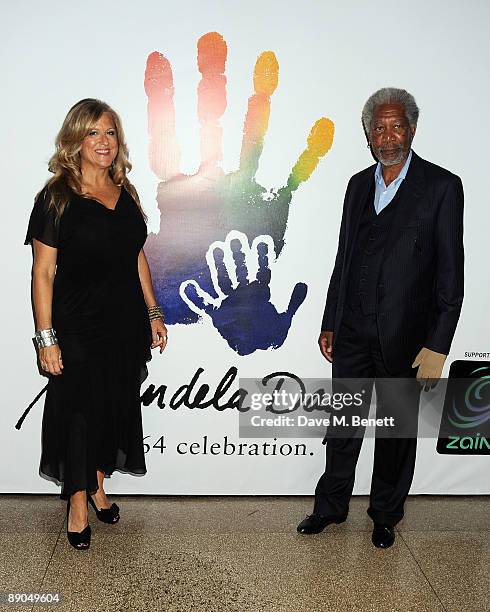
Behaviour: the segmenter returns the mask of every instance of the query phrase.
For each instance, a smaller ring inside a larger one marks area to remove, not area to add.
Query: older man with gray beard
[[[372,153],[378,162],[350,178],[345,196],[337,254],[328,290],[319,343],[322,354],[332,365],[333,379],[376,380],[378,411],[382,402],[385,412],[396,402],[396,393],[388,401],[378,380],[396,380],[412,425],[411,434],[403,437],[376,435],[373,471],[368,512],[374,523],[372,542],[377,548],[389,548],[395,540],[394,527],[403,517],[405,500],[410,490],[416,458],[418,404],[421,384],[427,389],[439,378],[455,332],[463,300],[464,253],[463,248],[463,189],[460,177],[419,157],[411,148],[417,125],[419,110],[413,96],[403,89],[385,88],[376,92],[367,100],[362,113],[362,124]],[[314,510],[298,526],[298,532],[304,534],[319,533],[330,523],[346,521],[364,429],[354,435],[326,433],[326,468],[316,487]],[[373,384],[367,383],[361,414],[368,415]]]

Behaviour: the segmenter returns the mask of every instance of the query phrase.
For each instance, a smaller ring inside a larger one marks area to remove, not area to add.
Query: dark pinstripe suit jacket
[[[464,196],[461,179],[452,173],[421,158],[414,151],[407,175],[401,185],[391,230],[385,246],[383,262],[377,284],[377,317],[380,343],[386,367],[392,374],[409,369],[417,353],[423,346],[444,354],[448,354],[460,314],[464,290],[463,209]],[[328,290],[321,330],[334,331],[334,345],[343,313],[350,261],[362,210],[374,179],[375,164],[351,177],[345,195],[337,255]]]

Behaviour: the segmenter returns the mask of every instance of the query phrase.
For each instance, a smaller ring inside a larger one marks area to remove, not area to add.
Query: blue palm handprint
[[[303,283],[297,283],[293,290],[287,310],[280,314],[271,302],[270,287],[271,271],[270,266],[275,259],[274,242],[270,236],[257,236],[250,247],[247,237],[242,233],[235,230],[229,233],[225,240],[213,243],[208,250],[206,257],[216,297],[212,296],[200,287],[196,281],[191,279],[182,283],[180,290],[181,297],[193,311],[202,316],[209,316],[213,324],[231,348],[241,355],[247,355],[259,349],[277,348],[283,344],[286,338],[294,315],[305,299],[308,287]]]

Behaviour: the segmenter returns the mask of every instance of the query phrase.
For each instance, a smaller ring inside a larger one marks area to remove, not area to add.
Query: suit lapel
[[[350,213],[348,223],[347,232],[345,268],[347,271],[357,236],[362,213],[373,184],[376,165],[367,169],[365,176],[364,175],[351,199]]]
[[[406,176],[399,188],[396,196],[394,216],[390,232],[384,250],[384,255],[388,254],[393,247],[401,233],[415,214],[417,207],[418,201],[422,196],[426,188],[423,167],[423,160],[412,150],[412,159]],[[344,271],[348,270],[360,223],[362,213],[373,184],[376,165],[367,168],[364,176],[360,179],[355,191],[352,195],[351,200],[350,211],[347,228],[346,255]]]
[[[423,162],[419,156],[412,152],[412,157],[406,177],[402,182],[397,193],[398,197],[395,206],[394,215],[390,231],[386,243],[384,251],[384,258],[390,252],[400,235],[407,225],[413,218],[416,212],[418,201],[422,196],[425,190],[425,181],[423,169]]]

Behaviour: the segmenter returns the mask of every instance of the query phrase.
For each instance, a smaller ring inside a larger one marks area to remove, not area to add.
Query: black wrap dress
[[[115,470],[140,475],[146,473],[143,440],[140,394],[140,386],[148,374],[146,364],[151,358],[151,328],[138,272],[138,256],[147,236],[146,223],[135,201],[126,189],[122,188],[115,209],[110,209],[97,201],[74,194],[57,225],[54,212],[47,209],[45,187],[36,199],[30,218],[25,243],[30,244],[33,238],[58,249],[52,301],[52,325],[57,335],[64,368],[61,375],[49,375],[42,424],[41,474],[62,486],[60,498],[67,499],[74,491],[83,490],[93,494],[97,489],[97,468],[109,475]]]

